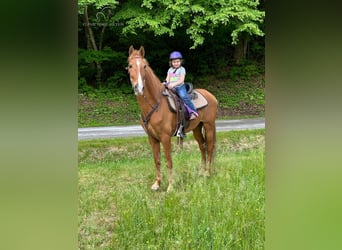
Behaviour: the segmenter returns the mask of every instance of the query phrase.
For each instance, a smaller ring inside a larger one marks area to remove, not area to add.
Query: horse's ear
[[[129,56],[133,53],[134,49],[133,45],[132,44],[129,48]]]
[[[139,50],[140,55],[143,57],[145,56],[145,51],[143,46],[141,46]]]

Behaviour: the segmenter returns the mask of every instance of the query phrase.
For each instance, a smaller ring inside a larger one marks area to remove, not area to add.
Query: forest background
[[[79,127],[96,126],[136,123],[139,118],[139,111],[126,70],[129,45],[133,45],[137,48],[144,45],[146,53],[145,57],[160,80],[164,80],[169,66],[168,61],[170,52],[177,50],[183,54],[186,71],[186,81],[193,83],[195,88],[204,88],[212,92],[217,98],[219,102],[218,118],[263,116],[265,111],[264,48],[264,26],[265,10],[264,1],[252,0],[209,1],[195,0],[130,0],[126,1],[106,0],[78,0],[78,88],[79,92],[78,123]]]

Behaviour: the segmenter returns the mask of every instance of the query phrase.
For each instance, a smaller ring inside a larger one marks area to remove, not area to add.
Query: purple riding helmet
[[[178,59],[182,59],[182,54],[181,53],[177,51],[173,51],[170,55],[169,59],[171,60]]]

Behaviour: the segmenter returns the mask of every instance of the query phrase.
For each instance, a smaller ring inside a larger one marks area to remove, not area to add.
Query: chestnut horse
[[[171,137],[173,136],[177,126],[177,117],[176,113],[171,112],[168,106],[167,99],[161,94],[165,87],[151,69],[147,61],[144,57],[145,53],[144,47],[141,46],[139,50],[135,50],[133,46],[130,46],[129,50],[128,65],[127,69],[129,74],[131,83],[139,105],[141,110],[141,117],[140,122],[148,136],[148,140],[152,148],[156,171],[156,179],[154,183],[151,187],[152,190],[158,190],[162,179],[160,169],[161,164],[160,153],[160,143],[162,143],[167,165],[169,177],[169,182],[167,191],[171,190],[174,181],[172,171],[171,142]],[[185,131],[186,133],[192,130],[194,137],[198,143],[201,153],[202,168],[199,172],[209,177],[214,154],[216,135],[216,127],[215,122],[218,103],[215,97],[210,93],[203,89],[195,89],[199,92],[208,100],[208,106],[198,110],[199,115],[195,120],[191,120],[189,126]],[[203,127],[204,133],[202,131]]]

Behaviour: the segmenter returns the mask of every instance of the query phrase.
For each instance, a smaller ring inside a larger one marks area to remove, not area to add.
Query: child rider
[[[191,110],[190,115],[190,120],[196,119],[198,116],[197,109],[196,109],[187,92],[184,82],[186,73],[185,69],[182,65],[183,58],[181,53],[177,51],[175,51],[171,53],[169,58],[170,62],[170,67],[167,73],[167,75],[166,79],[164,83],[168,89],[175,89],[178,95],[183,101]]]

